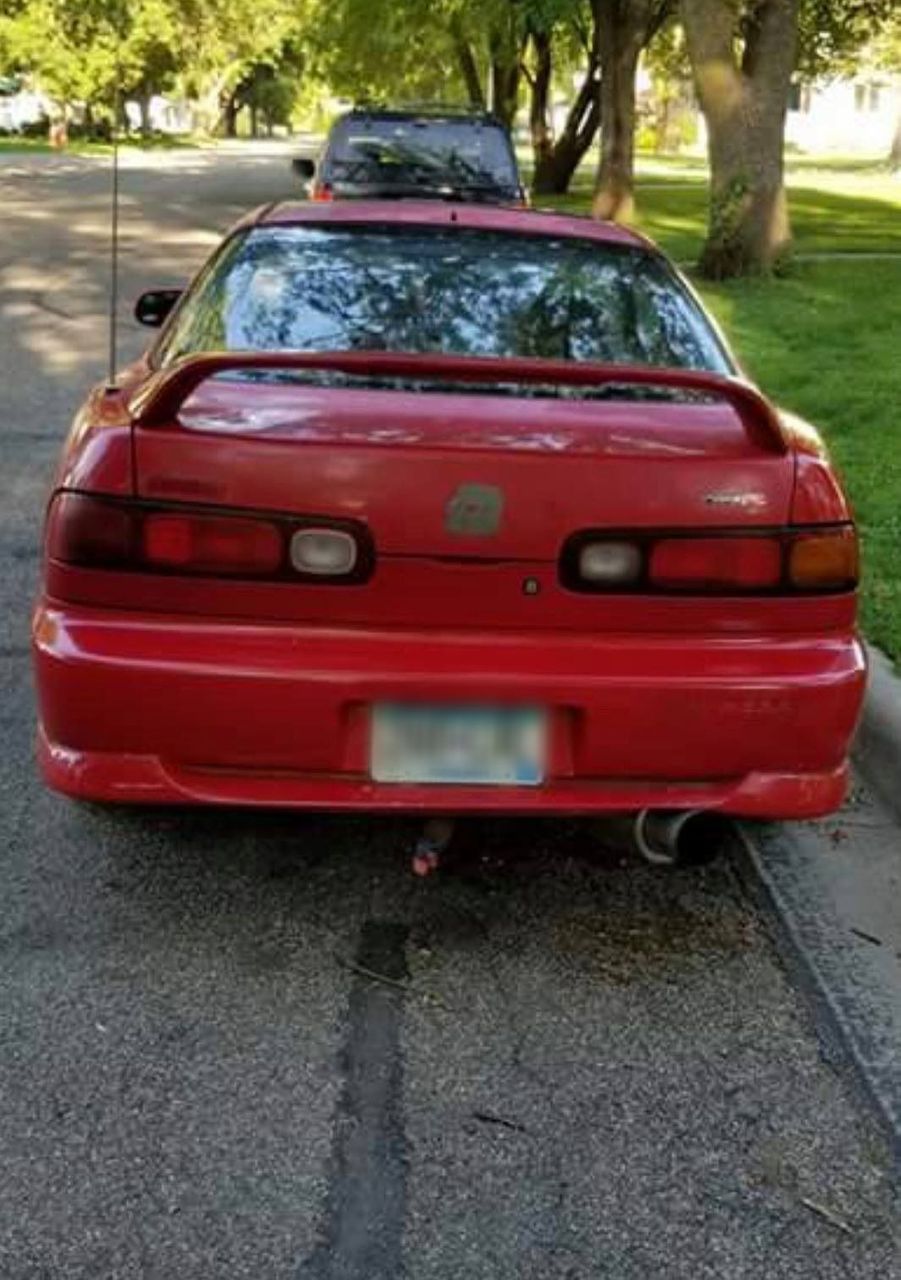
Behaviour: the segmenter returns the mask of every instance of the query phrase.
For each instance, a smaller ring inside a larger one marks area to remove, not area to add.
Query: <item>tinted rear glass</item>
[[[357,118],[351,117],[337,123],[330,134],[323,161],[322,179],[333,183],[364,184],[389,180],[427,182],[430,176],[439,181],[455,180],[462,187],[496,186],[512,193],[518,189],[519,177],[508,137],[500,127],[489,123],[450,120]]]
[[[578,239],[454,229],[355,227],[328,228],[308,225],[257,227],[234,239],[191,291],[166,338],[163,360],[205,350],[372,350],[508,357],[516,356],[728,370],[728,364],[715,335],[698,306],[657,256],[644,250]]]

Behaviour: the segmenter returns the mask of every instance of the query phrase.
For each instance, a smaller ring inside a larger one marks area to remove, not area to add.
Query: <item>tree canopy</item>
[[[288,122],[302,90],[307,104],[338,99],[404,102],[429,99],[488,107],[510,125],[524,107],[533,147],[535,188],[539,192],[563,192],[596,136],[601,138],[594,207],[597,216],[628,218],[632,210],[637,67],[647,57],[657,85],[691,76],[708,127],[713,197],[706,263],[717,274],[772,263],[789,238],[781,171],[784,119],[791,79],[846,72],[865,49],[877,66],[898,67],[898,0],[402,0],[76,0],[0,0],[0,73],[28,75],[65,112],[76,105],[91,124],[112,120],[117,82],[125,96],[140,103],[146,128],[152,95],[172,92],[195,100],[205,127],[232,134],[242,109],[271,122]],[[901,157],[901,121],[894,154]]]
[[[77,0],[0,0],[0,64],[7,70],[29,72],[45,93],[64,107],[79,103],[92,113],[111,112],[118,80],[124,95],[140,100],[178,88],[208,104],[212,118],[228,97],[253,78],[257,68],[268,67],[275,73],[284,62],[297,69],[296,43],[303,30],[303,0]]]

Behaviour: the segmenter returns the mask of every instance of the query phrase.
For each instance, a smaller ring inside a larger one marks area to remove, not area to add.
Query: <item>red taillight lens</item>
[[[312,188],[310,194],[310,199],[314,202],[328,202],[334,199],[333,191],[330,185],[325,183],[315,183]]]
[[[833,529],[819,531],[809,530],[795,535],[790,546],[787,569],[789,582],[796,590],[809,591],[850,589],[857,585],[859,577],[859,549],[856,531],[853,526],[841,526]]]
[[[50,558],[67,563],[113,568],[129,565],[133,559],[138,532],[135,511],[127,506],[76,493],[62,493],[55,498],[49,511],[46,538],[47,552]]]
[[[279,528],[262,520],[234,517],[166,513],[149,515],[143,520],[142,537],[143,560],[151,566],[195,573],[269,575],[280,570],[284,556],[284,542]]]
[[[782,545],[779,539],[767,537],[725,537],[691,538],[668,538],[657,542],[651,548],[648,567],[648,578],[652,586],[678,590],[759,590],[778,587],[782,574]]]

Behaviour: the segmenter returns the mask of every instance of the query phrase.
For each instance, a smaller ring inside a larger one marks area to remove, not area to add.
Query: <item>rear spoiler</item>
[[[763,395],[747,382],[735,377],[688,369],[521,358],[493,358],[447,355],[360,351],[311,353],[305,352],[264,351],[260,352],[215,352],[186,356],[153,375],[130,401],[129,410],[136,426],[152,428],[174,423],[184,402],[204,382],[218,374],[233,372],[296,370],[335,371],[358,376],[413,377],[469,383],[523,383],[594,387],[613,384],[660,387],[697,392],[727,401],[737,413],[751,439],[767,451],[782,454],[788,450],[776,412]]]

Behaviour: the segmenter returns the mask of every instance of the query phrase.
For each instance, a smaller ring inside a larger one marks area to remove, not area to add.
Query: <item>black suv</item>
[[[391,109],[365,106],[355,108],[335,121],[317,161],[296,158],[292,163],[295,173],[310,183],[309,194],[315,200],[411,197],[525,204],[525,195],[509,133],[498,119],[488,112],[440,107]]]

